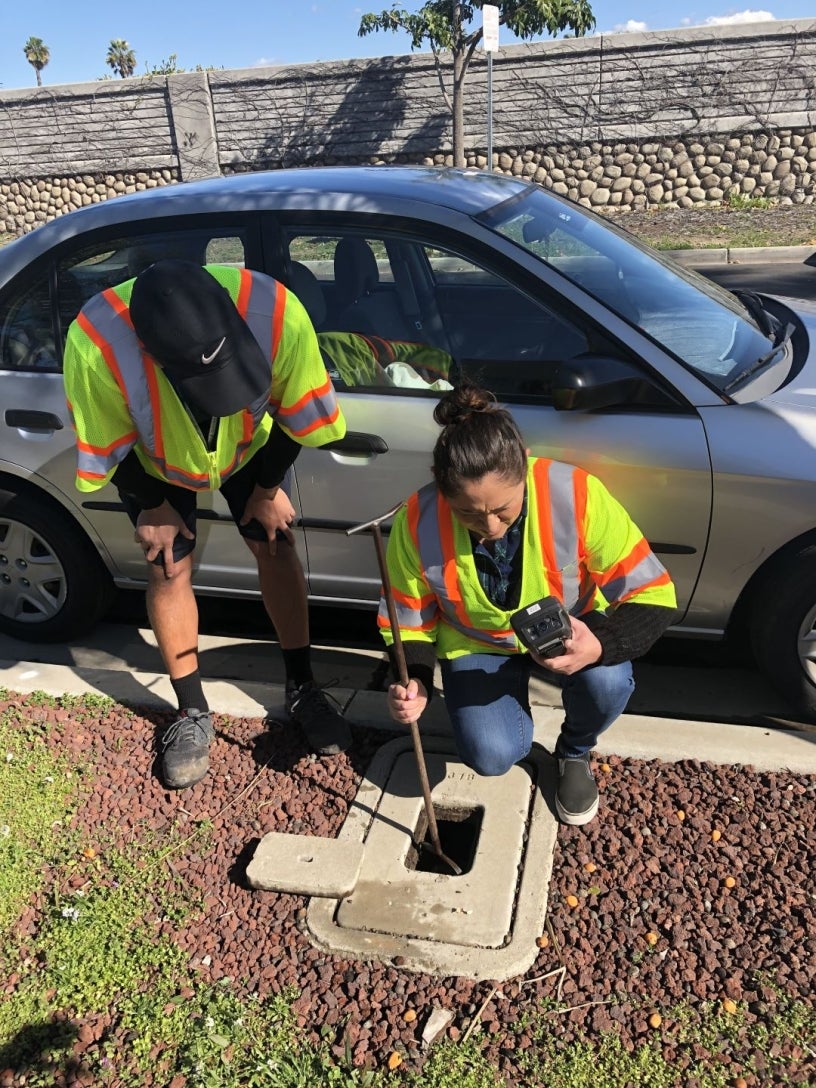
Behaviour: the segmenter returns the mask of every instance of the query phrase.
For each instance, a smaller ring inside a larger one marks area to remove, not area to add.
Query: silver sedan
[[[378,597],[379,577],[370,541],[345,530],[381,514],[429,478],[430,451],[438,431],[431,417],[439,392],[466,375],[491,388],[515,413],[533,453],[577,463],[599,476],[630,511],[677,582],[679,606],[675,633],[715,640],[731,637],[750,647],[759,666],[805,714],[816,715],[816,313],[809,303],[725,290],[666,259],[598,216],[527,182],[482,172],[395,167],[292,170],[239,175],[157,189],[78,210],[37,229],[0,251],[0,371],[3,387],[0,427],[0,631],[34,641],[73,638],[104,614],[112,588],[144,585],[143,561],[113,487],[82,497],[73,484],[75,457],[60,374],[67,325],[92,294],[130,277],[161,255],[241,265],[273,274],[297,292],[312,317],[348,423],[348,436],[328,449],[304,450],[296,463],[299,544],[313,601],[371,608]],[[202,502],[196,586],[204,594],[249,597],[257,592],[253,566],[218,493]],[[369,344],[370,361],[355,366],[339,347],[353,337]]]

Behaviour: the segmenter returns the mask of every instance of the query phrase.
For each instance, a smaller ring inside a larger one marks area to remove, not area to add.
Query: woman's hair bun
[[[472,383],[465,382],[444,395],[437,405],[434,412],[434,419],[440,425],[445,427],[462,423],[475,413],[491,411],[497,409],[497,402],[493,393]]]

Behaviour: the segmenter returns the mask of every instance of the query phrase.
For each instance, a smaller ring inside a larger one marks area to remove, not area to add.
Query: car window
[[[465,255],[412,236],[335,231],[321,234],[290,229],[288,236],[290,264],[289,284],[305,306],[316,329],[324,360],[335,383],[341,388],[412,395],[437,394],[465,375],[490,387],[499,397],[547,396],[552,373],[561,361],[588,350],[587,334],[562,315],[530,298],[508,281]]]
[[[690,269],[681,268],[612,224],[591,217],[578,206],[556,202],[532,189],[523,199],[506,203],[481,217],[487,225],[537,257],[615,311],[715,387],[725,389],[731,377],[767,355],[770,337],[758,328],[753,317],[736,297]],[[769,325],[775,325],[775,318],[768,316]]]
[[[59,356],[56,346],[49,280],[49,270],[46,266],[32,279],[26,278],[15,292],[6,295],[0,310],[0,367],[5,370],[36,371],[58,371],[60,367]]]
[[[5,369],[58,371],[61,367],[62,351],[69,326],[85,303],[95,294],[135,276],[155,260],[173,257],[204,263],[222,263],[245,267],[246,244],[241,231],[218,232],[210,230],[171,231],[134,234],[85,242],[75,250],[61,253],[55,269],[55,291],[50,288],[51,266],[43,266],[35,279],[21,283],[18,289],[7,293],[0,312],[0,366]]]

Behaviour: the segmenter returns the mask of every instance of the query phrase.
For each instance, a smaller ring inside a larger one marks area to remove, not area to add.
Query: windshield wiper
[[[759,325],[763,333],[769,337],[775,336],[776,331],[776,323],[763,305],[760,296],[754,291],[747,289],[735,289],[732,293],[744,304]]]
[[[782,348],[789,343],[795,330],[795,326],[788,322],[777,334],[772,348],[744,371],[738,375],[724,386],[722,392],[728,393],[770,363]]]

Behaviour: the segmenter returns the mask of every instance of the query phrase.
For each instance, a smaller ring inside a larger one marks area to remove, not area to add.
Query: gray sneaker
[[[587,754],[579,757],[565,758],[556,756],[558,763],[558,783],[555,801],[557,814],[563,823],[574,826],[581,826],[593,819],[597,812],[599,804],[599,796],[597,786],[590,765],[590,756]]]
[[[329,698],[316,681],[312,680],[286,691],[286,709],[291,719],[301,728],[312,750],[320,755],[334,755],[346,750],[352,743],[351,731],[343,716],[329,704]]]
[[[179,718],[168,727],[162,736],[162,779],[169,789],[181,789],[195,784],[205,776],[209,768],[208,750],[215,735],[209,712],[191,708],[179,710]]]

